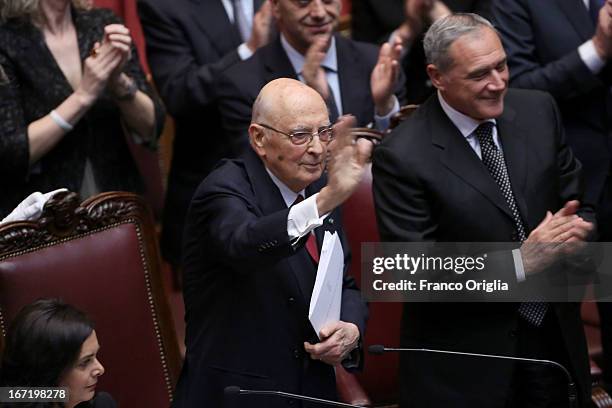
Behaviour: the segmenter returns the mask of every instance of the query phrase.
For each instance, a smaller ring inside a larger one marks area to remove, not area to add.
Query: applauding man
[[[222,75],[217,87],[225,135],[233,140],[244,136],[250,122],[252,105],[261,88],[271,80],[283,77],[298,79],[317,90],[325,100],[332,120],[343,114],[355,115],[359,127],[373,122],[379,130],[388,127],[389,117],[398,110],[403,101],[404,79],[400,72],[398,60],[401,53],[399,42],[385,45],[379,49],[375,46],[349,40],[333,33],[337,25],[341,7],[341,0],[315,0],[305,1],[283,0],[270,0],[273,14],[277,22],[280,35],[276,40],[258,50],[250,59],[227,69]]]

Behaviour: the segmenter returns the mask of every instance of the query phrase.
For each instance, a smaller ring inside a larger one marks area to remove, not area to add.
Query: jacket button
[[[334,223],[334,219],[330,217],[328,220],[329,223],[332,224]]]
[[[298,349],[294,349],[293,352],[293,354],[295,359],[299,359],[300,357],[300,351]]]
[[[515,329],[511,329],[513,330],[510,330],[508,334],[510,338],[516,338],[517,334],[517,331]]]
[[[295,298],[294,297],[290,297],[287,299],[289,306],[290,304],[290,306],[294,304],[295,300]]]
[[[517,232],[513,232],[511,235],[511,240],[514,241],[518,241],[518,234]]]

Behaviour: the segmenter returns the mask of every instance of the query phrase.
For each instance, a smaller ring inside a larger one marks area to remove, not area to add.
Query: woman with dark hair
[[[126,140],[126,134],[136,142],[154,148],[163,126],[165,113],[161,102],[145,78],[129,31],[110,10],[91,8],[92,0],[1,0],[0,5],[0,192],[0,219],[11,211],[23,198],[35,191],[48,191],[63,187],[80,194],[83,199],[104,191],[125,190],[139,193],[144,191],[144,185]]]
[[[113,408],[117,405],[107,393],[94,394],[98,378],[105,372],[97,357],[99,346],[93,324],[83,312],[59,300],[51,299],[41,299],[23,308],[15,318],[9,328],[0,367],[0,386],[9,387],[64,387],[68,389],[69,401],[62,406],[68,408],[78,407]],[[32,405],[36,407],[50,407],[61,406],[55,403]],[[16,403],[14,407],[24,407],[24,403]]]

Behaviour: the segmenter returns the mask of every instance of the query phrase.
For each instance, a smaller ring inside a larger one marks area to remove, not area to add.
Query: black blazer
[[[29,22],[17,18],[0,25],[0,191],[0,215],[6,215],[22,200],[34,191],[46,192],[63,187],[78,192],[81,186],[86,160],[90,160],[98,187],[103,191],[122,190],[141,192],[144,187],[126,142],[120,119],[120,111],[108,93],[104,92],[74,127],[49,152],[33,165],[29,165],[29,148],[27,136],[27,126],[32,122],[46,115],[64,101],[73,91],[45,43],[41,31]],[[121,22],[111,11],[102,9],[83,11],[72,9],[72,15],[76,30],[81,61],[87,58],[95,42],[103,38],[104,25]],[[150,96],[155,106],[156,136],[160,136],[164,120],[165,112],[159,99],[148,84],[140,67],[135,47],[132,47],[132,56],[124,70],[136,83],[139,89]]]
[[[198,185],[213,168],[220,159],[236,157],[246,145],[243,140],[234,141],[223,137],[219,112],[212,89],[218,77],[218,72],[240,61],[237,49],[241,42],[240,35],[235,27],[230,21],[220,0],[138,0],[137,5],[146,40],[148,61],[157,87],[170,113],[175,120],[175,135],[172,161],[166,197],[161,245],[164,257],[174,264],[179,264],[183,226],[189,203]],[[254,7],[257,11],[263,0],[254,0]]]
[[[216,88],[219,98],[219,102],[226,139],[246,141],[246,132],[251,120],[251,108],[261,88],[270,81],[283,77],[297,79],[297,75],[282,46],[279,36],[275,41],[260,49],[248,60],[233,66],[224,71]],[[338,73],[343,111],[346,114],[350,113],[356,117],[359,126],[363,126],[374,120],[374,106],[370,90],[370,76],[378,57],[378,46],[348,40],[339,35],[335,35],[338,61]],[[401,74],[395,92],[401,105],[404,101],[404,76]]]
[[[507,52],[512,86],[517,88],[538,89],[550,92],[555,98],[561,111],[569,145],[583,165],[586,184],[585,199],[592,203],[597,203],[610,170],[612,152],[610,145],[612,141],[609,134],[612,114],[612,98],[610,94],[611,74],[610,68],[606,67],[600,75],[593,75],[579,57],[578,47],[593,36],[595,27],[582,1],[572,0],[557,0],[544,2],[536,0],[505,0],[494,2],[493,9],[494,20]]]
[[[334,370],[331,366],[310,359],[303,349],[303,341],[316,341],[316,335],[308,320],[309,303],[316,273],[316,269],[302,242],[295,249],[291,246],[287,233],[288,210],[280,192],[267,173],[260,159],[250,149],[239,160],[225,161],[210,174],[199,187],[189,208],[184,239],[184,297],[186,313],[186,356],[173,407],[223,407],[223,387],[233,385],[254,389],[275,389],[325,398],[336,399]],[[353,279],[345,275],[342,294],[341,319],[356,324],[363,336],[367,310]],[[320,247],[325,230],[339,232],[346,255],[345,266],[350,262],[348,245],[342,234],[340,212],[336,209],[315,232]],[[281,399],[241,397],[240,405],[255,407],[285,406],[287,402]],[[317,192],[326,182],[322,179],[306,189],[307,197]]]
[[[443,111],[435,94],[375,149],[373,164],[373,187],[379,227],[382,241],[416,242],[425,241],[454,242],[508,242],[517,240],[511,214],[497,184],[464,138]],[[498,131],[517,204],[528,233],[544,218],[547,210],[556,211],[567,201],[581,198],[580,166],[564,141],[561,120],[553,99],[545,93],[510,89],[505,99],[504,113],[497,119]],[[420,303],[405,305],[401,337],[403,346],[435,348],[459,351],[514,355],[516,351],[517,303],[476,304]],[[463,407],[503,407],[506,400],[514,365],[486,360],[410,355],[402,362],[403,386],[416,407],[444,406]],[[555,304],[549,313],[556,313],[564,338],[558,340],[572,346],[568,349],[573,374],[583,398],[588,398],[590,387],[586,345],[577,304]],[[592,209],[584,208],[583,217],[593,219]]]

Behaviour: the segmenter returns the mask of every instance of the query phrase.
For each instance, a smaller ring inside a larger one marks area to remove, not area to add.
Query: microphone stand
[[[576,387],[570,373],[564,366],[557,362],[550,360],[527,358],[510,356],[475,353],[452,351],[435,349],[419,348],[389,348],[382,345],[372,345],[368,347],[368,352],[371,354],[380,355],[386,352],[413,352],[432,353],[457,355],[486,358],[507,360],[531,363],[536,364],[541,364],[555,367],[563,371],[567,378],[568,386],[568,399],[570,408],[577,408],[577,402]]]

